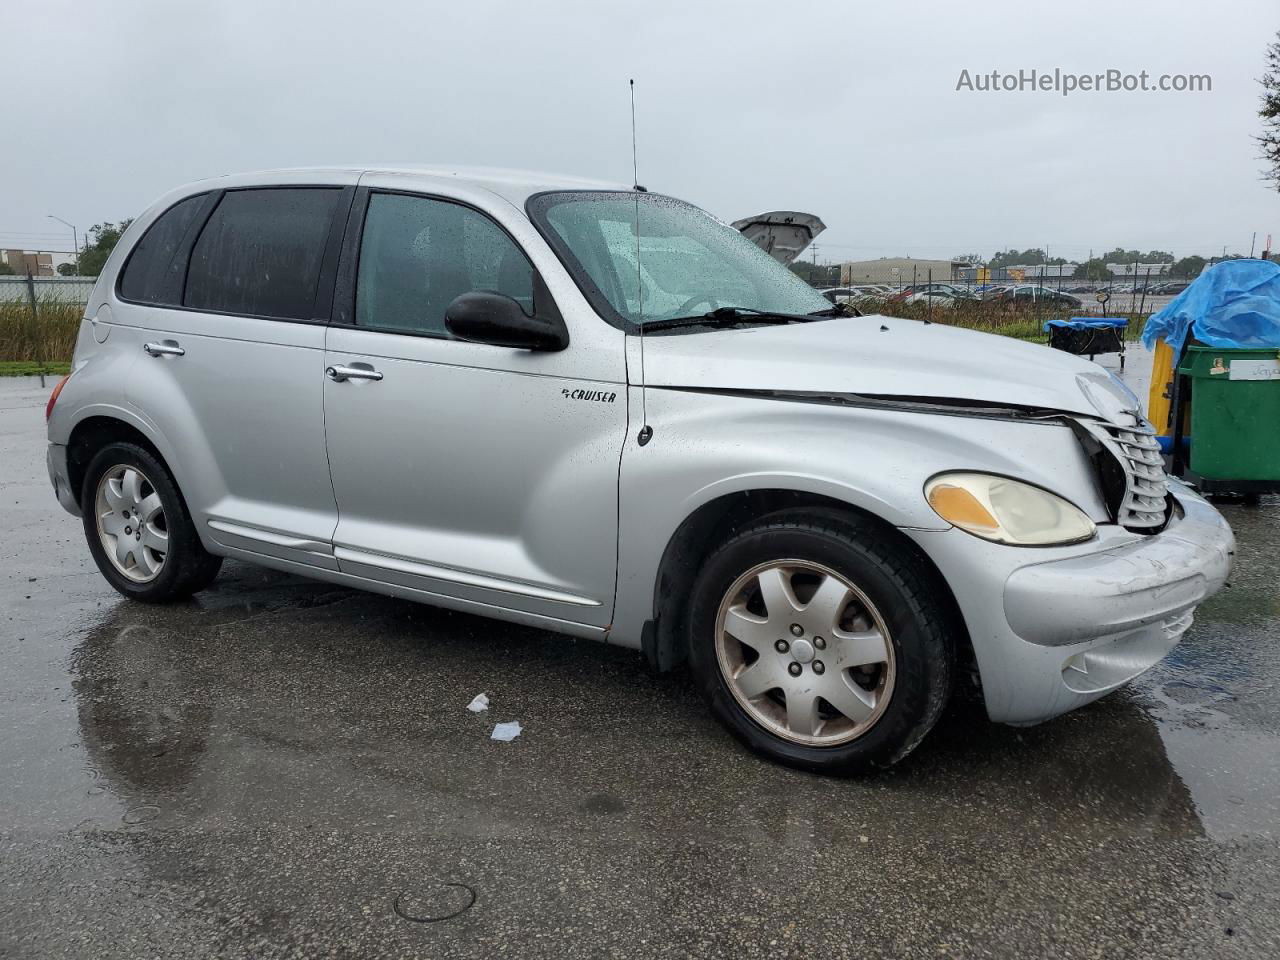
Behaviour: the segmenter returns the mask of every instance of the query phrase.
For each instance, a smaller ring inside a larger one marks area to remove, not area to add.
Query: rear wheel
[[[210,584],[217,574],[222,560],[204,550],[181,495],[166,467],[144,447],[119,441],[106,446],[93,457],[86,471],[81,497],[84,528],[91,553],[104,576],[121,594],[136,599],[155,602],[188,596]]]
[[[950,693],[953,645],[944,608],[937,601],[929,572],[917,555],[869,520],[836,514],[788,512],[764,519],[723,543],[705,564],[694,586],[690,619],[690,661],[713,713],[750,748],[782,763],[823,772],[852,772],[894,763],[916,746],[936,721]]]

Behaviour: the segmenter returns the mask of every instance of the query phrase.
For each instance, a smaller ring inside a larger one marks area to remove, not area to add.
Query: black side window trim
[[[449,341],[453,338],[425,331],[394,330],[360,325],[355,322],[355,296],[363,231],[366,220],[369,199],[372,194],[401,196],[449,203],[471,211],[497,227],[528,262],[533,275],[534,315],[560,319],[559,309],[528,252],[501,222],[485,211],[460,199],[421,191],[361,186],[356,189],[356,196],[350,208],[334,292],[333,323],[376,333]]]
[[[337,201],[318,276],[316,297],[312,313],[314,323],[331,323],[334,303],[336,278],[349,214],[356,190],[354,186],[346,186]]]
[[[340,189],[326,240],[310,319],[265,316],[189,307],[181,303],[154,303],[132,300],[122,296],[120,286],[126,268],[141,239],[131,249],[115,280],[115,296],[120,302],[215,316],[231,316],[287,323],[329,324],[334,300],[334,287],[348,216],[357,189],[352,185],[332,184],[300,184],[283,183],[246,186],[206,193],[206,205],[194,219],[175,255],[182,258],[182,288],[179,299],[185,295],[191,253],[212,216],[226,193],[234,191],[281,189]],[[194,194],[177,200],[165,213],[178,204],[200,194]],[[152,224],[158,222],[163,213]]]
[[[361,186],[356,188],[347,216],[334,288],[331,320],[334,324],[354,326],[354,307],[356,270],[370,188]]]

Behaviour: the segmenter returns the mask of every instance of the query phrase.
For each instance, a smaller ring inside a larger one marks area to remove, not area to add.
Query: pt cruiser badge
[[[574,400],[591,401],[609,403],[613,403],[617,397],[615,392],[596,390],[573,389],[563,388],[562,393],[565,398]]]

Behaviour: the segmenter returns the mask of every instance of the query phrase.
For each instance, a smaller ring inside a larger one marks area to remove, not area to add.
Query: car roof
[[[291,182],[310,183],[327,180],[339,183],[350,183],[367,174],[386,175],[406,178],[406,187],[439,188],[442,181],[451,181],[491,192],[522,208],[529,197],[540,192],[563,190],[633,190],[630,184],[574,176],[508,168],[387,164],[305,167],[264,170],[222,177],[190,185],[203,190],[260,184],[283,185]]]

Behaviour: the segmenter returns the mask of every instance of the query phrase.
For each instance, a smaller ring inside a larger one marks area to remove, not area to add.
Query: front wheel
[[[93,457],[87,469],[81,493],[83,523],[90,551],[102,574],[118,592],[133,599],[156,602],[185,597],[211,584],[221,567],[221,558],[208,553],[201,543],[182,496],[165,466],[147,449],[131,443],[118,442],[107,445]]]
[[[714,552],[695,581],[690,608],[690,662],[713,713],[748,747],[781,763],[821,772],[848,773],[893,764],[916,746],[936,721],[950,694],[953,641],[946,610],[937,600],[936,578],[914,552],[865,518],[837,514],[788,512],[768,517],[730,538]]]

